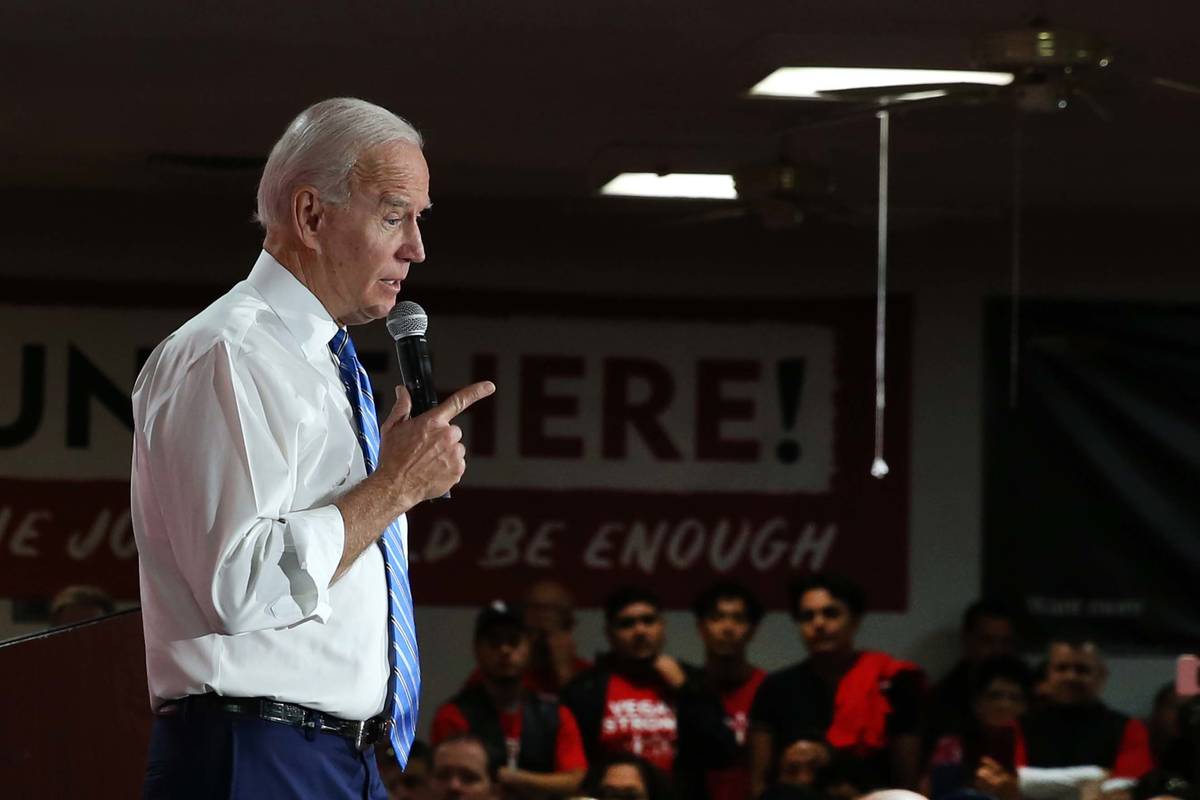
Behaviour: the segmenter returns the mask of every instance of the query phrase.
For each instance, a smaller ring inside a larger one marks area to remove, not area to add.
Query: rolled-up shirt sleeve
[[[174,558],[196,603],[216,632],[231,634],[289,626],[307,619],[327,620],[331,611],[328,592],[344,548],[344,522],[332,496],[298,499],[298,489],[304,486],[304,459],[313,447],[321,447],[324,423],[312,410],[312,398],[304,398],[252,353],[235,352],[232,345],[220,342],[191,362],[169,392],[161,392],[137,427],[138,447]]]

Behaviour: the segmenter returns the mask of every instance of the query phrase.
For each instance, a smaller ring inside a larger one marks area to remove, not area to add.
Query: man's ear
[[[291,225],[296,236],[306,247],[316,252],[321,252],[320,230],[328,208],[322,203],[319,193],[314,187],[305,185],[298,188],[293,192],[291,208]]]

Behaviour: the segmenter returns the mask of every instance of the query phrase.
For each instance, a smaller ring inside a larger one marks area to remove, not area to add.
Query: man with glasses
[[[1051,642],[1047,654],[1047,704],[1029,715],[1022,724],[1029,765],[1033,767],[1058,768],[1085,766],[1101,767],[1110,777],[1138,778],[1150,770],[1153,764],[1149,746],[1149,737],[1144,723],[1106,707],[1099,698],[1108,674],[1097,647],[1091,642],[1060,641]]]
[[[611,649],[590,669],[579,674],[563,689],[562,700],[572,710],[578,723],[589,761],[599,762],[616,753],[633,753],[674,778],[681,797],[705,798],[703,771],[728,764],[736,757],[737,747],[733,732],[725,725],[723,708],[717,695],[707,686],[703,673],[663,653],[665,626],[658,597],[646,588],[628,585],[612,593],[605,601],[606,635]]]

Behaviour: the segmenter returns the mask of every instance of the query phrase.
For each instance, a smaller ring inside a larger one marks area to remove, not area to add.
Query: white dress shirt
[[[241,697],[265,697],[303,705],[348,719],[366,719],[383,710],[388,672],[386,583],[380,549],[369,546],[338,582],[330,584],[344,549],[344,522],[333,500],[367,475],[351,408],[328,343],[339,327],[314,295],[264,250],[248,277],[157,346],[137,379],[133,394],[134,430],[131,514],[138,552],[151,705],[156,708],[168,699],[209,692]]]

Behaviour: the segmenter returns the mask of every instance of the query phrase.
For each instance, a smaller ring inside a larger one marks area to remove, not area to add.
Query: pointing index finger
[[[452,420],[476,402],[494,393],[495,385],[489,381],[482,381],[467,386],[446,397],[440,404],[426,412],[437,421],[448,424]]]

